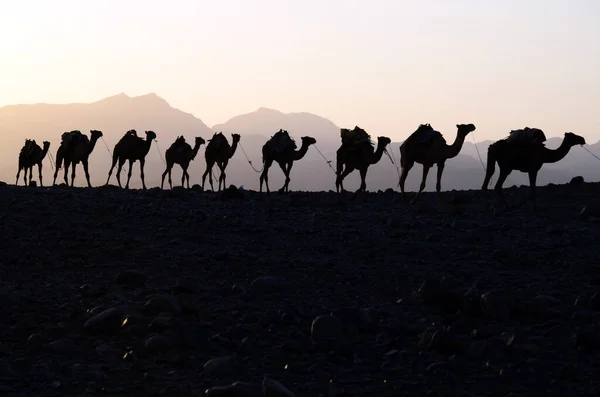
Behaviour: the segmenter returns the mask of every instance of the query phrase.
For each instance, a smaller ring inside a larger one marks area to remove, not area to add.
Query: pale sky
[[[310,112],[328,118],[341,127],[359,125],[372,134],[403,138],[423,122],[449,129],[457,123],[476,123],[478,140],[503,137],[510,130],[526,126],[542,128],[550,136],[561,136],[566,130],[578,133],[595,142],[600,134],[600,0],[212,0],[0,0],[0,105],[43,102],[52,103],[90,102],[123,92],[133,97],[154,91],[175,107],[194,114],[210,126],[265,106],[287,112]]]

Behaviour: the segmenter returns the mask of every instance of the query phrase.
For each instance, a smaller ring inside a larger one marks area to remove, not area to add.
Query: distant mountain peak
[[[279,111],[274,109],[264,107],[260,107],[257,111],[259,113],[270,113],[281,114],[283,113]]]

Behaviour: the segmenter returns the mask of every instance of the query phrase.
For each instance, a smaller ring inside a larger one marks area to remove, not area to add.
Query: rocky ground
[[[236,396],[596,396],[600,389],[600,341],[599,184],[551,186],[539,189],[540,213],[536,216],[528,206],[507,214],[501,208],[485,213],[481,192],[445,192],[440,199],[428,192],[418,206],[403,205],[397,193],[369,193],[352,200],[329,193],[260,194],[240,191],[225,195],[195,191],[123,191],[112,187],[95,189],[0,187],[0,219],[3,230],[0,261],[0,396]],[[514,201],[528,190],[508,189]]]

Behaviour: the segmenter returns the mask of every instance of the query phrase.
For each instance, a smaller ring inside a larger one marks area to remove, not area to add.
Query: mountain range
[[[299,142],[301,136],[313,136],[317,141],[317,148],[311,147],[306,156],[295,164],[292,171],[290,189],[313,191],[334,189],[335,174],[318,151],[335,167],[335,152],[340,144],[340,127],[353,128],[355,125],[337,126],[328,119],[309,113],[283,113],[275,109],[260,108],[254,112],[233,117],[225,123],[209,127],[201,120],[193,115],[171,107],[164,99],[153,93],[136,97],[120,94],[91,103],[12,105],[0,107],[0,132],[3,138],[2,157],[0,161],[0,179],[14,184],[18,153],[26,138],[35,139],[40,145],[45,139],[51,142],[50,153],[55,156],[62,132],[77,129],[85,133],[93,129],[101,130],[104,134],[90,157],[90,172],[93,186],[105,184],[111,160],[110,152],[126,130],[134,128],[141,137],[144,130],[154,130],[158,137],[147,157],[146,168],[146,182],[148,186],[158,186],[165,167],[163,162],[164,152],[179,135],[184,135],[191,145],[196,135],[208,140],[215,132],[223,131],[230,140],[232,132],[241,134],[241,145],[227,167],[228,184],[242,185],[247,189],[258,189],[258,173],[253,170],[249,162],[257,169],[262,168],[261,148],[268,138],[281,128],[286,129]],[[492,140],[475,143],[466,141],[458,157],[447,161],[442,186],[444,190],[479,189],[483,180],[487,149]],[[588,181],[600,181],[599,161],[579,147],[575,147],[562,162],[544,165],[538,177],[538,185],[568,182],[573,176],[580,175]],[[367,190],[397,189],[400,142],[393,142],[389,150],[395,160],[395,165],[385,156],[368,170]],[[205,168],[204,145],[189,169],[192,183],[200,183]],[[407,190],[417,190],[421,177],[421,166],[417,165],[410,173],[407,182]],[[271,189],[278,189],[284,180],[280,167],[274,166],[269,173]],[[528,184],[527,175],[516,172],[509,177],[505,186]],[[359,185],[358,173],[354,172],[345,180],[346,189],[356,189]],[[47,185],[52,179],[53,169],[48,158],[44,163],[44,181]],[[140,187],[139,166],[135,163],[131,187]],[[549,138],[546,144],[550,149],[560,146],[561,138]],[[429,175],[427,191],[435,188],[435,171]],[[84,186],[83,170],[78,173],[76,185]],[[180,182],[180,169],[176,165],[172,180]],[[447,142],[453,142],[455,131],[444,132]],[[600,142],[587,147],[594,153],[600,153]],[[110,183],[117,184],[113,178]]]

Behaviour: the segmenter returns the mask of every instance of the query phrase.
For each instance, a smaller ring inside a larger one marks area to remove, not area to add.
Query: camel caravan
[[[495,142],[488,147],[487,165],[482,190],[486,193],[497,164],[500,170],[495,190],[507,208],[511,207],[502,193],[502,187],[510,173],[515,170],[528,174],[530,182],[530,194],[526,200],[532,200],[535,209],[537,175],[543,164],[557,162],[564,158],[573,146],[586,144],[585,138],[566,131],[562,144],[556,149],[552,150],[545,147],[546,137],[541,129],[526,127],[518,130],[512,130],[507,137]],[[467,136],[477,128],[472,124],[458,124],[454,142],[448,145],[443,135],[429,124],[421,124],[400,146],[400,167],[399,185],[403,201],[405,197],[405,182],[410,171],[417,162],[423,166],[422,180],[418,191],[410,203],[415,203],[425,188],[427,176],[432,166],[437,165],[436,193],[441,191],[441,181],[446,161],[457,156],[460,152]],[[213,191],[213,169],[216,164],[219,171],[217,192],[226,188],[226,169],[229,161],[235,154],[241,138],[239,134],[231,134],[231,143],[222,132],[217,132],[207,141],[200,137],[195,137],[193,148],[183,136],[178,136],[165,153],[166,168],[161,178],[161,190],[167,176],[170,188],[173,188],[171,175],[173,166],[178,163],[183,172],[181,186],[190,188],[188,168],[196,157],[202,145],[206,144],[205,153],[206,170],[202,176],[201,186],[204,191],[206,176]],[[341,128],[340,133],[341,145],[336,152],[335,184],[337,192],[344,192],[343,181],[352,171],[359,170],[361,184],[357,192],[366,191],[366,177],[369,166],[380,161],[391,141],[389,137],[378,137],[376,145],[365,130],[357,126],[352,129]],[[270,192],[268,172],[275,161],[285,175],[285,181],[279,192],[288,193],[292,166],[306,155],[311,145],[316,145],[316,139],[308,136],[301,137],[301,144],[299,148],[287,130],[279,129],[262,147],[262,170],[255,170],[259,175],[260,191]],[[88,160],[98,141],[103,135],[102,131],[91,130],[89,137],[78,130],[62,133],[60,145],[56,152],[53,185],[55,185],[59,170],[64,169],[64,185],[73,186],[78,163],[82,164],[88,187],[91,187]],[[128,170],[125,190],[129,187],[134,162],[139,161],[142,186],[146,190],[144,170],[145,159],[157,134],[152,131],[145,131],[145,137],[140,137],[134,129],[126,132],[114,147],[111,165],[106,182],[108,186],[115,167],[117,183],[122,189],[121,174],[123,166],[128,162]],[[33,169],[37,164],[39,176],[39,184],[43,187],[42,162],[50,149],[50,142],[44,141],[41,148],[34,139],[27,139],[18,156],[17,185],[22,171],[24,171],[24,185],[31,185]],[[70,185],[68,176],[71,167]]]

